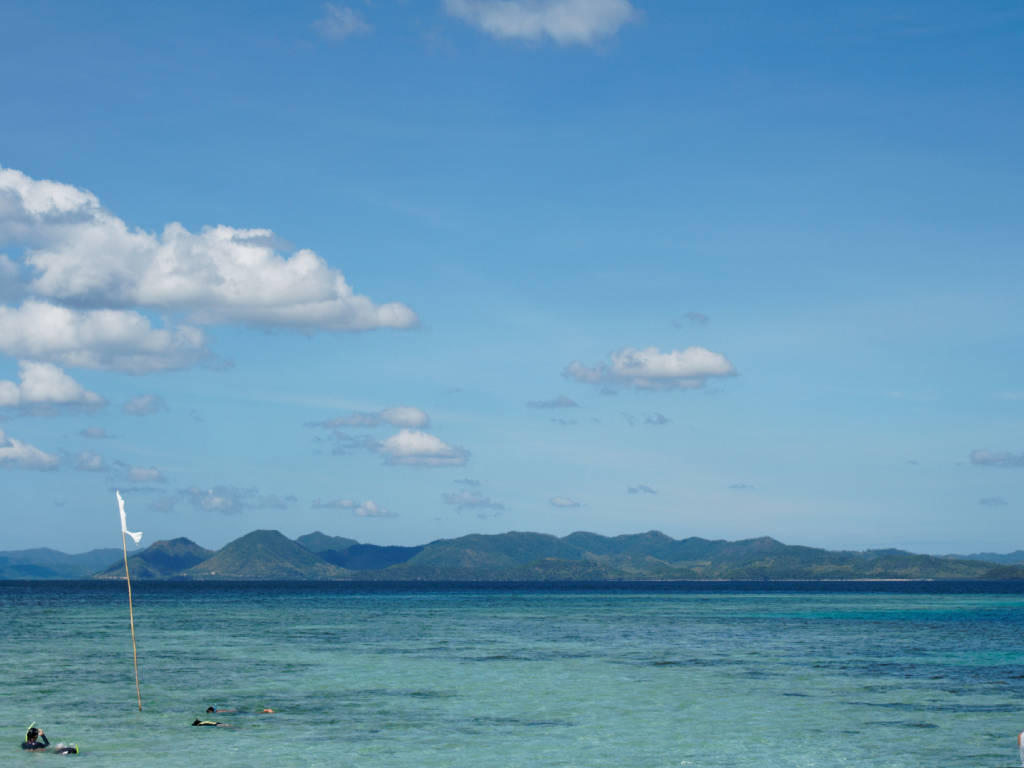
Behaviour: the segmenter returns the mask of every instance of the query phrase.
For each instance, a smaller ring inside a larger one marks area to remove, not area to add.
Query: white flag
[[[118,490],[116,492],[120,513],[122,532],[126,535],[132,538],[135,544],[138,545],[142,537],[142,532],[132,532],[127,529],[124,501]]]

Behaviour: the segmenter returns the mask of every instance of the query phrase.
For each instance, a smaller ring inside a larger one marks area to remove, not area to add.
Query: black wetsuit
[[[30,741],[26,741],[21,744],[21,748],[25,750],[37,750],[44,749],[49,746],[49,742],[45,734],[40,733],[37,740]]]

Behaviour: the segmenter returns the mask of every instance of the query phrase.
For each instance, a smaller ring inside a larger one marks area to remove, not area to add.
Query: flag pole
[[[119,505],[121,505],[122,523],[122,538],[126,575],[126,579],[128,590],[131,637],[135,678],[137,694],[137,699],[139,712],[142,712],[141,696],[138,671],[137,655],[134,628],[133,610],[130,577],[126,546],[126,537],[124,521],[123,505],[121,503],[120,495],[118,494]]]

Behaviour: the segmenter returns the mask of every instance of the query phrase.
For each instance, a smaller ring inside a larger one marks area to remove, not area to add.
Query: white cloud
[[[295,497],[288,496],[283,499],[275,495],[263,495],[253,488],[241,488],[230,486],[216,486],[211,488],[204,489],[197,487],[191,487],[180,492],[180,495],[189,500],[194,507],[203,511],[216,512],[223,514],[238,514],[247,509],[264,509],[285,510]],[[167,499],[164,504],[169,508],[173,505],[173,499]]]
[[[105,400],[97,394],[86,390],[58,367],[48,363],[21,361],[19,365],[20,384],[10,381],[0,381],[0,406],[65,405],[99,406],[104,404]]]
[[[398,514],[379,506],[373,500],[368,500],[355,506],[353,511],[356,516],[363,517],[396,517]]]
[[[268,229],[238,229],[222,225],[191,232],[177,222],[168,223],[159,235],[130,227],[102,206],[94,195],[69,185],[33,179],[14,169],[0,169],[0,244],[10,241],[26,248],[25,262],[35,274],[29,286],[35,294],[59,301],[118,308],[133,306],[155,310],[182,311],[198,324],[236,323],[307,330],[357,331],[388,327],[405,328],[417,325],[415,313],[401,303],[374,304],[369,298],[355,294],[342,275],[311,250],[303,249],[286,256],[277,251],[278,239]]]
[[[349,499],[335,499],[337,500],[325,501],[316,500],[313,504],[313,508],[322,509],[340,509],[351,510],[355,516],[364,517],[398,517],[397,513],[392,512],[380,506],[375,502],[371,500],[367,500],[363,502],[359,502]]]
[[[442,500],[447,504],[455,506],[458,510],[467,509],[478,509],[505,510],[505,505],[490,498],[486,497],[475,491],[459,491],[442,493]]]
[[[135,397],[126,402],[122,407],[122,411],[127,414],[141,416],[168,410],[165,402],[161,396],[150,394],[144,394]]]
[[[392,408],[386,409],[380,412],[380,416],[383,421],[395,427],[416,428],[421,428],[429,425],[429,416],[423,411],[417,408],[410,406],[397,406]]]
[[[349,7],[336,5],[332,3],[324,3],[324,15],[312,25],[327,40],[340,41],[352,36],[368,34],[372,29],[359,12]]]
[[[410,406],[396,406],[384,410],[373,412],[354,412],[347,416],[340,417],[323,422],[318,422],[313,426],[320,426],[331,428],[346,426],[371,428],[386,424],[397,427],[408,428],[421,428],[427,426],[430,420],[427,413],[418,408]]]
[[[576,44],[589,45],[615,34],[624,24],[635,19],[638,13],[628,0],[444,0],[448,13],[497,38],[525,40],[535,42],[548,37],[561,45]]]
[[[4,430],[0,429],[0,467],[10,466],[24,469],[47,470],[55,469],[60,463],[58,457],[44,452],[33,446],[10,437],[5,436]]]
[[[392,464],[415,465],[432,467],[447,466],[461,466],[466,464],[469,454],[466,450],[456,446],[448,445],[434,435],[420,431],[404,429],[380,443],[378,449],[385,456],[386,462]]]
[[[130,467],[127,471],[127,477],[131,482],[142,483],[163,482],[164,478],[160,470],[154,467]]]
[[[68,367],[80,367],[138,373],[146,373],[189,366],[206,354],[204,335],[199,329],[189,326],[179,326],[172,330],[152,328],[146,317],[134,311],[112,310],[75,310],[36,300],[27,300],[18,308],[0,305],[0,351],[10,356],[49,362]]]
[[[608,384],[639,389],[694,389],[703,387],[708,378],[734,376],[736,371],[732,364],[725,356],[702,347],[693,346],[682,350],[674,350],[664,353],[655,347],[641,349],[626,347],[611,354],[609,363],[602,363],[589,367],[577,361],[570,363],[563,372],[564,376],[581,382],[597,384]]]
[[[971,451],[970,456],[970,462],[975,465],[980,466],[987,466],[1003,468],[1019,468],[1024,467],[1024,453],[1016,454],[1005,452],[995,452],[987,450],[976,449]]]
[[[556,496],[549,499],[549,503],[553,506],[560,508],[577,508],[583,505],[579,502],[567,497]]]
[[[102,456],[93,452],[87,451],[81,451],[76,458],[75,469],[83,471],[104,471],[106,466]]]

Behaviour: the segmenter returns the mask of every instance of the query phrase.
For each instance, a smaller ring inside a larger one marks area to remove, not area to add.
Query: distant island
[[[315,531],[293,540],[274,530],[257,530],[236,539],[217,551],[207,550],[187,538],[159,541],[128,558],[132,580],[454,581],[765,580],[969,579],[986,580],[1024,579],[1024,552],[936,556],[915,554],[900,550],[835,551],[803,546],[786,545],[768,536],[731,542],[693,537],[677,540],[657,531],[608,537],[581,531],[562,537],[525,531],[437,540],[421,546],[380,546]],[[45,548],[0,553],[0,579],[124,579],[124,557],[119,549],[102,549],[71,556]]]

